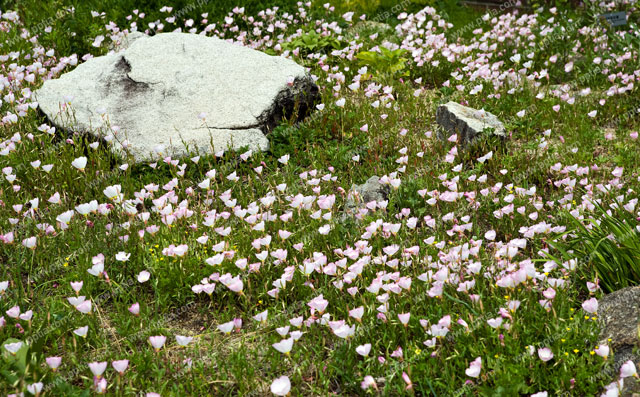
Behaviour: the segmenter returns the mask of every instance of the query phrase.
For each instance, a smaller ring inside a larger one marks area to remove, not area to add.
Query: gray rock
[[[372,201],[377,201],[377,202],[386,200],[389,193],[389,186],[381,184],[378,176],[371,176],[364,184],[358,185],[353,185],[350,190],[345,205],[346,213],[353,213],[366,204]]]
[[[603,325],[599,340],[601,344],[608,344],[614,354],[614,360],[612,364],[610,377],[611,381],[616,379],[621,365],[628,360],[633,360],[636,366],[640,368],[640,356],[633,351],[640,345],[639,331],[640,299],[640,287],[628,287],[603,296],[599,301],[598,315]],[[623,396],[630,396],[634,393],[640,392],[640,382],[635,378],[625,378]]]
[[[454,134],[458,134],[458,141],[464,145],[474,141],[472,140],[486,129],[493,129],[492,134],[501,137],[506,137],[505,127],[496,116],[483,110],[478,110],[461,105],[455,102],[449,102],[438,107],[436,113],[436,121],[442,127],[444,134],[441,136],[446,139]]]
[[[89,132],[113,142],[112,148],[117,152],[124,151],[132,155],[135,161],[145,161],[168,155],[178,157],[196,151],[203,154],[229,148],[236,149],[247,146],[254,150],[266,150],[268,146],[267,133],[287,114],[299,105],[299,115],[304,115],[318,96],[318,89],[303,67],[288,59],[269,55],[215,38],[185,33],[163,33],[151,37],[138,34],[128,38],[121,51],[91,59],[57,79],[48,81],[34,94],[40,108],[54,125],[77,132]],[[70,99],[70,106],[63,103]]]

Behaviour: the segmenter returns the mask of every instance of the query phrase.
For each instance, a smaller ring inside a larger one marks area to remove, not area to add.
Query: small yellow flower
[[[568,331],[572,330],[568,327],[565,329]]]
[[[415,354],[418,355],[420,355],[421,354],[421,350],[418,348],[415,349]]]
[[[593,321],[596,321],[597,319],[596,315],[595,317],[594,315],[592,318]]]
[[[508,300],[510,297],[509,295],[505,295],[504,298]]]
[[[565,339],[561,339],[561,341],[563,344],[566,340]]]
[[[576,310],[574,308],[570,308],[571,313],[572,312]]]
[[[568,356],[569,355],[568,352],[563,353],[566,355],[564,356]]]
[[[500,356],[497,354],[496,353],[494,357],[497,358]]]
[[[572,320],[575,318],[571,317],[568,319]]]
[[[544,272],[544,275],[547,276],[549,275],[549,272]]]
[[[586,315],[583,317],[587,320],[589,320],[590,317],[587,315]]]
[[[573,351],[574,353],[578,353],[579,351],[579,349],[574,349]]]
[[[590,355],[594,355],[595,353],[596,352],[592,350],[591,352],[590,350]]]
[[[63,265],[63,267],[67,267],[68,266],[68,262],[65,262]]]

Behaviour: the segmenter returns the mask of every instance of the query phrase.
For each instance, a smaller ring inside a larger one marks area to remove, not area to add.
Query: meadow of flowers
[[[602,2],[587,0],[580,7],[548,5],[486,10],[471,9],[446,2],[398,2],[386,7],[340,2],[273,2],[261,11],[237,6],[217,13],[214,2],[198,1],[164,5],[89,1],[73,9],[70,1],[24,1],[0,13],[0,264],[0,392],[4,395],[76,396],[106,393],[110,395],[497,395],[615,395],[638,374],[632,361],[613,367],[614,350],[599,342],[598,300],[610,289],[596,257],[571,245],[581,224],[587,233],[596,230],[605,216],[622,219],[637,240],[639,174],[640,42],[637,1]],[[309,68],[323,96],[315,109],[301,124],[286,120],[271,133],[269,152],[214,150],[179,159],[167,157],[146,165],[113,155],[102,140],[58,130],[39,114],[31,92],[91,57],[102,55],[134,30],[152,34],[174,30],[217,37],[275,55],[289,57]],[[509,137],[503,141],[487,135],[468,147],[459,146],[456,135],[441,140],[434,117],[437,105],[451,100],[494,113],[505,123]],[[351,187],[374,175],[390,190],[386,201],[362,203],[355,214],[344,214]],[[613,29],[598,19],[600,13],[627,10],[629,24]],[[634,286],[640,279],[622,280]]]

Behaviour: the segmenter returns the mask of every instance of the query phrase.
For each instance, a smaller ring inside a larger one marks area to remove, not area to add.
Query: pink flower
[[[78,294],[81,289],[83,285],[83,281],[78,281],[80,282],[70,282],[70,284],[73,290]]]
[[[595,314],[597,312],[598,308],[598,302],[596,298],[592,298],[588,300],[584,302],[583,301],[582,307],[585,311],[591,314]]]
[[[140,310],[140,306],[139,303],[135,302],[137,303],[132,304],[128,309],[132,314],[137,316],[138,315]]]
[[[81,303],[74,307],[77,309],[77,310],[84,314],[87,314],[91,312],[92,305],[90,300],[85,300],[85,301]]]
[[[231,279],[230,281],[227,285],[228,288],[232,291],[237,293],[241,295],[243,295],[243,284],[242,280],[238,277]]]
[[[123,360],[112,361],[112,367],[121,375],[123,375],[127,368],[129,364],[128,360],[125,359]]]
[[[270,387],[271,392],[275,395],[280,396],[285,396],[289,394],[291,387],[290,379],[286,376],[282,376],[282,377],[275,379],[272,383]]]
[[[369,375],[366,375],[361,383],[361,388],[365,390],[366,390],[370,387],[372,387],[377,390],[377,386],[375,381],[373,377]]]
[[[47,357],[45,361],[46,361],[47,365],[55,372],[60,365],[61,363],[61,357]]]
[[[20,314],[20,307],[18,306],[14,306],[6,311],[6,313],[9,317],[14,318],[18,318]]]
[[[105,378],[99,378],[95,384],[95,389],[98,394],[102,394],[106,393],[107,387],[107,382]]]
[[[407,384],[406,389],[407,390],[412,389],[413,385],[411,380],[406,372],[402,372],[402,377],[405,383]]]
[[[324,299],[322,294],[317,297],[311,300],[308,304],[308,306],[312,308],[312,310],[316,310],[322,314],[328,305],[328,301]]]
[[[355,319],[360,322],[362,317],[364,313],[364,307],[362,306],[359,307],[351,310],[349,310],[349,316]]]
[[[166,341],[166,337],[161,335],[159,336],[152,336],[148,338],[149,342],[156,351],[158,351],[162,348]]]
[[[367,343],[367,344],[356,347],[356,352],[362,356],[367,357],[371,349],[371,344]]]
[[[620,378],[624,378],[632,376],[634,377],[638,377],[638,376],[635,365],[632,360],[629,360],[622,365],[620,369]]]
[[[624,168],[622,167],[616,167],[612,173],[612,175],[618,178],[622,176]]]
[[[470,377],[477,378],[479,375],[481,371],[482,362],[481,357],[477,357],[473,362],[472,361],[469,368],[465,370],[465,374]]]
[[[546,348],[542,348],[538,349],[538,355],[541,360],[545,362],[546,362],[552,359],[554,356],[551,350],[551,349],[544,347]]]
[[[487,320],[487,323],[493,328],[499,328],[502,324],[503,320],[502,317],[495,317],[497,318]]]
[[[234,327],[234,322],[233,320],[219,325],[217,327],[218,331],[219,329],[222,333],[226,334],[230,334]]]
[[[293,346],[294,339],[292,338],[288,338],[290,339],[285,339],[271,345],[275,348],[275,349],[281,353],[285,354],[289,354]]]
[[[402,314],[398,314],[398,317],[401,323],[406,327],[410,319],[410,313],[404,313]]]
[[[574,66],[573,62],[568,62],[565,66],[564,68],[567,73],[571,72],[573,70],[573,66]]]
[[[145,270],[144,270],[140,272],[137,277],[138,282],[143,283],[144,283],[149,280],[151,273]]]
[[[543,293],[544,297],[550,300],[553,300],[555,297],[556,293],[554,289],[552,288],[547,288]]]
[[[107,366],[107,362],[92,362],[94,363],[89,363],[88,365],[92,373],[97,377],[101,377]]]
[[[606,360],[609,354],[610,350],[610,348],[606,345],[601,345],[596,348],[595,351],[596,354],[602,357]]]
[[[39,395],[42,390],[43,386],[43,383],[41,382],[36,382],[36,383],[28,385],[27,388],[27,390],[30,394],[35,395]]]

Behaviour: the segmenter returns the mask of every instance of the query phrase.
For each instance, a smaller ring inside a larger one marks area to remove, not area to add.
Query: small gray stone
[[[473,141],[475,137],[481,133],[486,129],[493,129],[492,134],[497,136],[504,137],[506,136],[504,125],[496,116],[488,112],[467,107],[452,101],[438,107],[436,113],[436,121],[441,126],[444,131],[443,138],[447,138],[454,134],[458,134],[458,141],[465,145]]]
[[[386,200],[389,193],[389,187],[380,183],[378,176],[371,176],[364,184],[352,186],[349,192],[345,206],[347,213],[352,213],[365,204],[375,200],[377,202]]]
[[[113,142],[113,151],[130,153],[136,161],[151,161],[168,155],[176,157],[183,156],[196,150],[202,154],[223,150],[245,147],[255,150],[266,150],[268,146],[267,133],[296,106],[300,106],[300,115],[304,115],[319,95],[318,88],[303,67],[284,57],[273,56],[216,38],[184,33],[162,33],[151,37],[139,34],[130,35],[120,45],[120,51],[90,59],[57,79],[47,81],[34,94],[40,108],[55,126],[77,132],[88,132]]]

